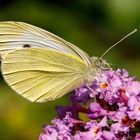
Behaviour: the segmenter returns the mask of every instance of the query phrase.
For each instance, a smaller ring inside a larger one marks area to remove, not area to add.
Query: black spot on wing
[[[32,47],[28,44],[26,44],[22,46],[24,47],[22,48],[30,48]]]

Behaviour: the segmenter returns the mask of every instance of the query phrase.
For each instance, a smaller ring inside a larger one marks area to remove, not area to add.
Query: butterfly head
[[[95,57],[91,57],[91,60],[90,58],[92,65],[92,67],[96,69],[98,71],[103,71],[111,69],[110,65],[108,64],[110,63],[105,62],[107,61],[101,58]]]
[[[90,84],[94,81],[96,76],[99,74],[101,74],[101,72],[111,69],[110,65],[104,60],[101,58],[96,57],[92,57],[90,58],[91,64],[89,68],[84,77],[85,83],[90,83]]]

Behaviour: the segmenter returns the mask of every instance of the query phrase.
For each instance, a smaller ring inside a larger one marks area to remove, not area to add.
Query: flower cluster
[[[116,71],[110,70],[103,73],[90,85],[85,85],[75,90],[75,93],[71,97],[72,105],[64,107],[62,106],[57,107],[58,116],[52,120],[52,125],[46,125],[44,128],[44,133],[40,134],[39,140],[98,140],[140,140],[140,82],[136,81],[135,77],[129,77],[128,72],[124,70],[117,69]]]

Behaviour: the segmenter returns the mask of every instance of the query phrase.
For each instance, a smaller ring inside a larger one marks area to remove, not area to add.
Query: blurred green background
[[[66,40],[71,42],[78,46],[90,55],[100,56],[103,52],[117,41],[134,29],[138,27],[138,32],[128,38],[113,49],[104,57],[108,62],[112,64],[114,68],[124,68],[128,70],[131,75],[136,75],[140,81],[140,12],[140,1],[138,0],[94,0],[29,0],[25,1],[19,0],[0,0],[0,21],[8,20],[21,21],[27,22],[36,25],[52,32],[60,36]],[[0,84],[0,140],[37,140],[39,135],[42,131],[42,126],[50,121],[56,115],[55,106],[68,104],[68,95],[56,101],[41,104],[35,103],[31,103],[27,101],[12,91],[7,85],[1,77]]]

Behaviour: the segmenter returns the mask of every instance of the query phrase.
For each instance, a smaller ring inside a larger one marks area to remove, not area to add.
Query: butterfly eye
[[[109,65],[105,60],[101,59],[97,59],[95,65],[102,70],[106,70],[110,69],[110,66]]]
[[[28,44],[26,44],[22,46],[24,47],[22,48],[30,48],[32,47]]]
[[[102,61],[101,59],[97,59],[95,63],[96,66],[99,67],[101,66],[103,62]]]

